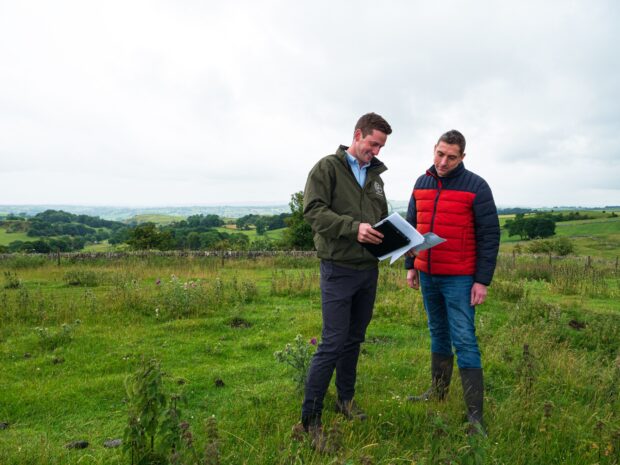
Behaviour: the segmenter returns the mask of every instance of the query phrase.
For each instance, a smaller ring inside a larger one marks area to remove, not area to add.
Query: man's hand
[[[420,254],[413,248],[412,248],[406,252],[405,255],[406,257],[413,258],[417,257]]]
[[[479,283],[474,283],[472,287],[471,292],[470,304],[473,306],[482,304],[485,300],[487,295],[487,286]]]
[[[407,269],[407,283],[410,288],[415,289],[419,289],[419,275],[417,270],[413,269],[409,269],[408,271]]]
[[[380,244],[384,236],[378,231],[372,228],[372,226],[368,223],[360,223],[358,230],[357,240],[362,243]]]

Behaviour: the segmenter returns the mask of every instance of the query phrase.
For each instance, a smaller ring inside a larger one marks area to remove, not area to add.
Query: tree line
[[[125,244],[133,250],[273,250],[283,249],[311,250],[313,246],[312,235],[310,227],[303,218],[303,192],[297,192],[291,196],[290,207],[292,212],[275,215],[246,215],[236,220],[235,225],[237,230],[246,231],[255,228],[257,237],[253,240],[246,234],[234,230],[226,231],[219,230],[226,222],[216,214],[199,214],[190,216],[184,220],[165,225],[157,225],[153,223],[131,224],[107,220],[86,215],[77,215],[59,210],[47,210],[31,217],[10,215],[0,221],[0,227],[5,228],[7,232],[24,232],[29,237],[37,238],[31,241],[13,241],[7,246],[0,245],[0,253],[37,253],[68,252],[82,250],[85,245],[107,240],[112,245]],[[272,239],[265,236],[266,232],[287,227],[281,239]]]

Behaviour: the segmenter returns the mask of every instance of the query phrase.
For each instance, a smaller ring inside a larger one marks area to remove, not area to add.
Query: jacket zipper
[[[437,208],[438,203],[442,188],[442,183],[440,179],[436,178],[437,184],[437,193],[434,201],[433,212],[431,220],[430,231],[434,233],[434,222],[436,214]],[[428,267],[429,275],[432,274],[431,265],[431,258],[432,248],[428,250]]]

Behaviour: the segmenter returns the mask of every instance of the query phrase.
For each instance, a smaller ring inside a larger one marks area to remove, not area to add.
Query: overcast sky
[[[351,142],[354,124],[360,115],[373,110],[385,117],[394,129],[379,157],[389,167],[384,177],[388,199],[408,200],[414,180],[432,164],[432,148],[440,134],[455,127],[465,134],[468,143],[465,165],[488,180],[499,206],[620,205],[620,3],[616,1],[372,1],[113,1],[0,1],[0,204],[49,204],[158,206],[288,202],[292,193],[303,189],[308,172],[318,159]]]

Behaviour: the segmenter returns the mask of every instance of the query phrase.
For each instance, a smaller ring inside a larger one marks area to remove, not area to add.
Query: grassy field
[[[124,380],[142,366],[141,357],[160,361],[165,392],[182,394],[181,419],[188,422],[197,457],[207,451],[208,459],[199,463],[248,464],[615,464],[620,462],[620,309],[620,279],[612,261],[594,260],[594,268],[586,268],[582,259],[563,259],[550,264],[547,258],[500,256],[500,261],[488,300],[477,312],[477,327],[485,365],[487,438],[466,436],[461,388],[457,375],[446,403],[407,403],[406,396],[426,389],[429,379],[429,339],[419,293],[406,288],[400,262],[392,267],[382,266],[375,312],[360,359],[357,399],[370,415],[367,422],[344,423],[329,407],[323,415],[333,446],[329,454],[316,454],[307,442],[291,438],[291,426],[298,421],[301,396],[293,380],[293,371],[272,356],[301,333],[304,342],[320,335],[320,301],[317,260],[287,256],[256,259],[178,258],[156,257],[55,264],[35,257],[15,257],[0,264],[0,325],[0,425],[0,464],[129,464],[132,460],[117,448],[104,448],[104,440],[122,438],[129,407]],[[64,446],[79,439],[90,442],[86,449],[69,449]],[[332,406],[335,394],[332,385],[325,405]],[[176,452],[191,453],[187,446]]]
[[[241,233],[246,235],[253,241],[261,237],[257,234],[255,229],[245,230],[238,230],[233,225],[215,228],[218,232],[235,233]],[[263,237],[268,238],[274,240],[278,240],[282,238],[284,231],[288,228],[280,228],[282,229],[270,230],[266,231]]]
[[[139,224],[150,222],[160,225],[167,225],[171,224],[175,222],[179,222],[187,218],[183,216],[174,215],[158,214],[140,214],[127,219],[125,223],[135,222]]]
[[[0,245],[8,245],[14,241],[33,241],[38,239],[38,237],[30,237],[24,232],[8,233],[5,228],[0,228]]]
[[[620,217],[614,218],[605,217],[588,220],[569,221],[556,223],[556,235],[552,237],[567,237],[575,244],[576,254],[585,256],[589,255],[614,259],[620,254]],[[508,237],[508,232],[502,228],[501,239],[501,251],[507,253],[511,252],[515,245],[519,244],[523,247],[527,247],[528,241],[521,241],[518,236]],[[500,218],[500,224],[504,225],[504,222],[511,217],[502,215]]]

